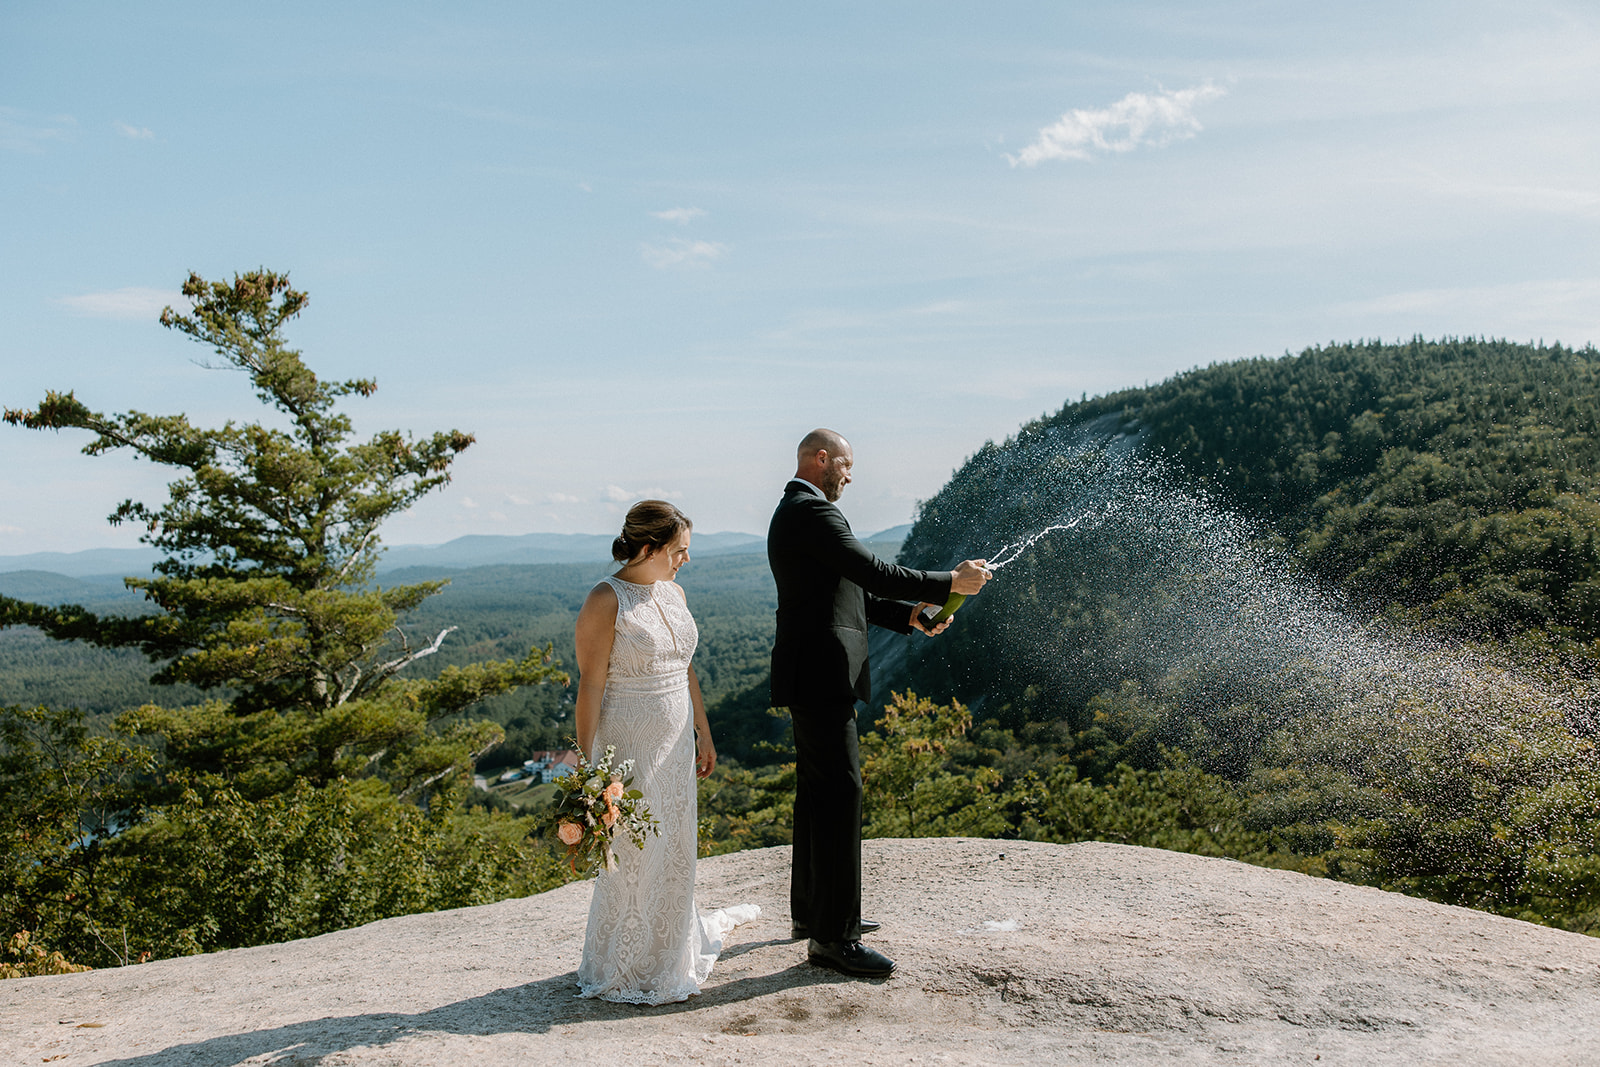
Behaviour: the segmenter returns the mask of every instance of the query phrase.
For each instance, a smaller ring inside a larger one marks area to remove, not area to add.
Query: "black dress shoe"
[[[792,923],[792,940],[809,939],[808,925],[802,922],[796,921]],[[860,931],[863,936],[878,931],[881,927],[881,922],[863,919],[860,922]]]
[[[837,970],[850,975],[873,978],[883,978],[891,975],[897,966],[894,961],[859,941],[825,942],[810,940],[808,946],[808,958],[811,963]]]

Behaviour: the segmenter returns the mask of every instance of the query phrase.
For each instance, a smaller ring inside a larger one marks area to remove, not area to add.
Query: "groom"
[[[870,698],[867,623],[902,632],[940,633],[948,621],[929,631],[917,616],[922,607],[942,605],[950,593],[977,594],[990,575],[981,561],[964,561],[952,573],[911,570],[880,561],[857,541],[835,503],[852,479],[853,454],[849,443],[833,430],[817,429],[806,435],[798,447],[797,467],[771,520],[766,547],[778,594],[776,638],[772,656],[771,704],[791,711],[797,764],[791,904],[794,937],[809,937],[808,954],[811,962],[863,977],[886,977],[896,964],[859,940],[879,924],[862,921],[860,843],[862,796],[855,703]]]

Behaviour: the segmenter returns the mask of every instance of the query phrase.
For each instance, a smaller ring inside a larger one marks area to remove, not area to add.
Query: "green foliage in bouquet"
[[[553,813],[552,832],[566,849],[569,866],[574,873],[587,876],[602,867],[612,871],[618,863],[613,844],[620,834],[641,849],[648,834],[659,834],[658,820],[648,812],[642,792],[632,788],[633,760],[625,760],[614,768],[615,748],[609,745],[598,762],[592,764],[580,753],[578,767],[556,780],[561,789]]]

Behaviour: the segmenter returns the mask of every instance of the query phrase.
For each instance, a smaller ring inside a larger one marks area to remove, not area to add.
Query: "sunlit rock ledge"
[[[1346,884],[1214,859],[1104,843],[1057,845],[963,839],[867,841],[866,912],[884,923],[872,942],[900,963],[888,981],[855,981],[805,963],[804,943],[788,940],[787,849],[766,849],[701,861],[697,898],[702,908],[759,903],[764,918],[738,929],[702,994],[683,1004],[644,1009],[577,999],[574,980],[590,893],[587,883],[483,907],[403,917],[301,941],[75,975],[0,981],[0,1042],[8,1062],[79,1064],[520,1064],[553,1062],[762,1064],[1065,1063],[1439,1063],[1577,1065],[1600,1061],[1600,940]]]

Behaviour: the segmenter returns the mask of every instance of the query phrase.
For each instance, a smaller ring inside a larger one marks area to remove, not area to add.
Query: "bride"
[[[576,653],[580,675],[576,710],[577,740],[591,762],[608,746],[615,746],[617,760],[634,760],[634,788],[639,789],[660,830],[638,849],[625,839],[616,845],[617,867],[597,874],[578,976],[581,996],[634,1004],[659,1004],[688,999],[707,978],[730,929],[759,915],[759,908],[747,905],[700,916],[693,901],[697,844],[696,778],[710,775],[717,760],[692,659],[699,635],[682,590],[672,579],[688,560],[692,522],[670,503],[647,499],[630,508],[612,554],[624,566],[589,592],[576,622]]]

